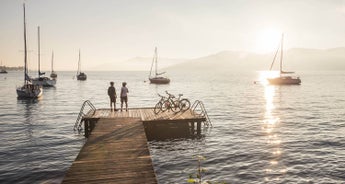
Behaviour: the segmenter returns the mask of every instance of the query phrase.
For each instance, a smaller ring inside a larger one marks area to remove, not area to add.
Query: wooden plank
[[[188,110],[184,112],[175,113],[170,110],[170,111],[161,112],[157,114],[154,113],[153,108],[132,108],[128,110],[130,111],[119,111],[113,112],[115,111],[110,111],[110,109],[97,109],[93,116],[89,117],[92,118],[139,118],[143,121],[164,120],[169,120],[173,121],[178,120],[187,120],[204,121],[205,117],[202,116],[193,112],[192,110]]]
[[[136,118],[101,118],[93,131],[66,175],[62,183],[157,183],[148,147],[143,124],[140,119]],[[128,115],[128,113],[110,113],[110,111],[104,110],[99,111],[109,115]],[[103,116],[98,114],[97,116]]]
[[[191,110],[188,110],[184,112],[175,113],[170,110],[170,111],[161,112],[157,114],[153,113],[153,108],[133,108],[128,111],[119,111],[113,112],[115,111],[110,111],[110,109],[97,109],[97,110],[94,115],[89,118],[119,118],[117,117],[125,118],[123,117],[139,118],[143,121],[162,120],[185,120],[189,119],[198,121],[199,120],[205,119],[206,118],[195,113]]]

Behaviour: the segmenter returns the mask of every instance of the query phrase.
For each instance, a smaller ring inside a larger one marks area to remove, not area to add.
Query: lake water
[[[78,81],[72,78],[75,72],[58,72],[58,80],[55,88],[44,88],[44,96],[37,100],[17,100],[15,88],[22,84],[23,76],[22,72],[11,72],[0,75],[0,183],[60,183],[85,141],[84,137],[73,132],[73,126],[84,100],[89,100],[98,108],[109,108],[107,90],[110,81],[114,81],[118,94],[122,81],[127,81],[129,90],[129,107],[144,107],[153,106],[159,99],[155,93],[164,94],[165,89],[174,94],[182,93],[193,102],[197,100],[203,100],[214,127],[203,129],[203,137],[199,139],[180,139],[160,141],[151,141],[149,145],[155,170],[159,183],[186,183],[189,175],[196,172],[197,166],[196,155],[203,155],[202,167],[208,169],[203,179],[213,181],[232,183],[345,183],[345,71],[331,72],[324,72],[299,72],[303,83],[298,86],[272,86],[252,83],[260,77],[258,72],[170,72],[171,84],[158,86],[144,82],[147,78],[147,72],[87,72],[88,81]]]

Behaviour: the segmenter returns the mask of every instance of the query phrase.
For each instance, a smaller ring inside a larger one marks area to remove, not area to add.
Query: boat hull
[[[55,79],[51,79],[47,77],[42,77],[38,78],[32,79],[32,81],[31,81],[33,85],[37,85],[47,87],[52,87],[56,85],[56,81]]]
[[[85,73],[81,73],[77,75],[77,80],[86,80],[87,79],[87,75]]]
[[[38,98],[42,96],[43,92],[43,90],[41,86],[33,85],[25,85],[23,86],[16,89],[16,90],[18,98]]]
[[[298,78],[289,77],[290,76],[286,77],[282,77],[272,78],[267,79],[269,83],[269,84],[276,85],[300,85],[301,83],[301,82],[300,78],[296,77]]]
[[[170,83],[170,79],[163,77],[155,77],[153,78],[149,78],[150,82],[150,83],[157,84],[169,84]]]
[[[50,74],[50,77],[54,79],[55,78],[57,78],[57,74],[53,72],[53,73]]]

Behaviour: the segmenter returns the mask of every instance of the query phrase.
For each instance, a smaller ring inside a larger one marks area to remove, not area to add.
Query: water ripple
[[[344,112],[345,102],[342,94],[345,94],[344,73],[321,73],[323,78],[318,77],[320,72],[305,72],[302,77],[305,82],[299,86],[266,86],[250,83],[257,77],[255,73],[201,73],[193,72],[187,73],[171,72],[172,83],[164,86],[157,86],[142,82],[147,76],[147,72],[89,72],[90,79],[83,82],[72,80],[73,72],[60,72],[56,88],[44,88],[44,98],[37,100],[16,100],[15,84],[20,84],[22,75],[18,73],[9,73],[7,79],[0,79],[0,139],[0,183],[60,183],[65,173],[77,155],[85,140],[83,136],[73,133],[73,126],[83,101],[89,99],[98,108],[107,108],[109,104],[106,92],[109,81],[115,80],[115,85],[126,80],[130,89],[129,103],[130,107],[150,107],[158,101],[157,93],[164,94],[165,89],[174,94],[182,93],[193,102],[197,100],[203,100],[214,127],[202,129],[204,136],[194,139],[174,139],[162,141],[151,141],[149,145],[154,167],[159,183],[186,183],[189,174],[195,173],[197,168],[197,154],[206,157],[201,166],[207,169],[203,179],[213,181],[222,181],[229,183],[343,183],[345,179],[345,140],[344,135],[345,129]]]

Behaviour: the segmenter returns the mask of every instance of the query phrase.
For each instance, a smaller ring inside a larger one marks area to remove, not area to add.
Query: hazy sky
[[[270,51],[276,48],[281,32],[285,34],[285,48],[299,47],[324,49],[345,46],[345,0],[184,0],[41,0],[26,0],[27,27],[30,69],[37,69],[37,25],[41,30],[41,58],[43,70],[50,70],[51,50],[55,52],[55,70],[77,70],[78,50],[81,49],[82,69],[89,70],[100,63],[119,62],[138,56],[152,57],[155,45],[159,50],[159,56],[167,58],[196,58],[226,50],[249,51],[262,53]],[[23,0],[0,0],[0,60],[8,66],[14,66],[23,65]]]

